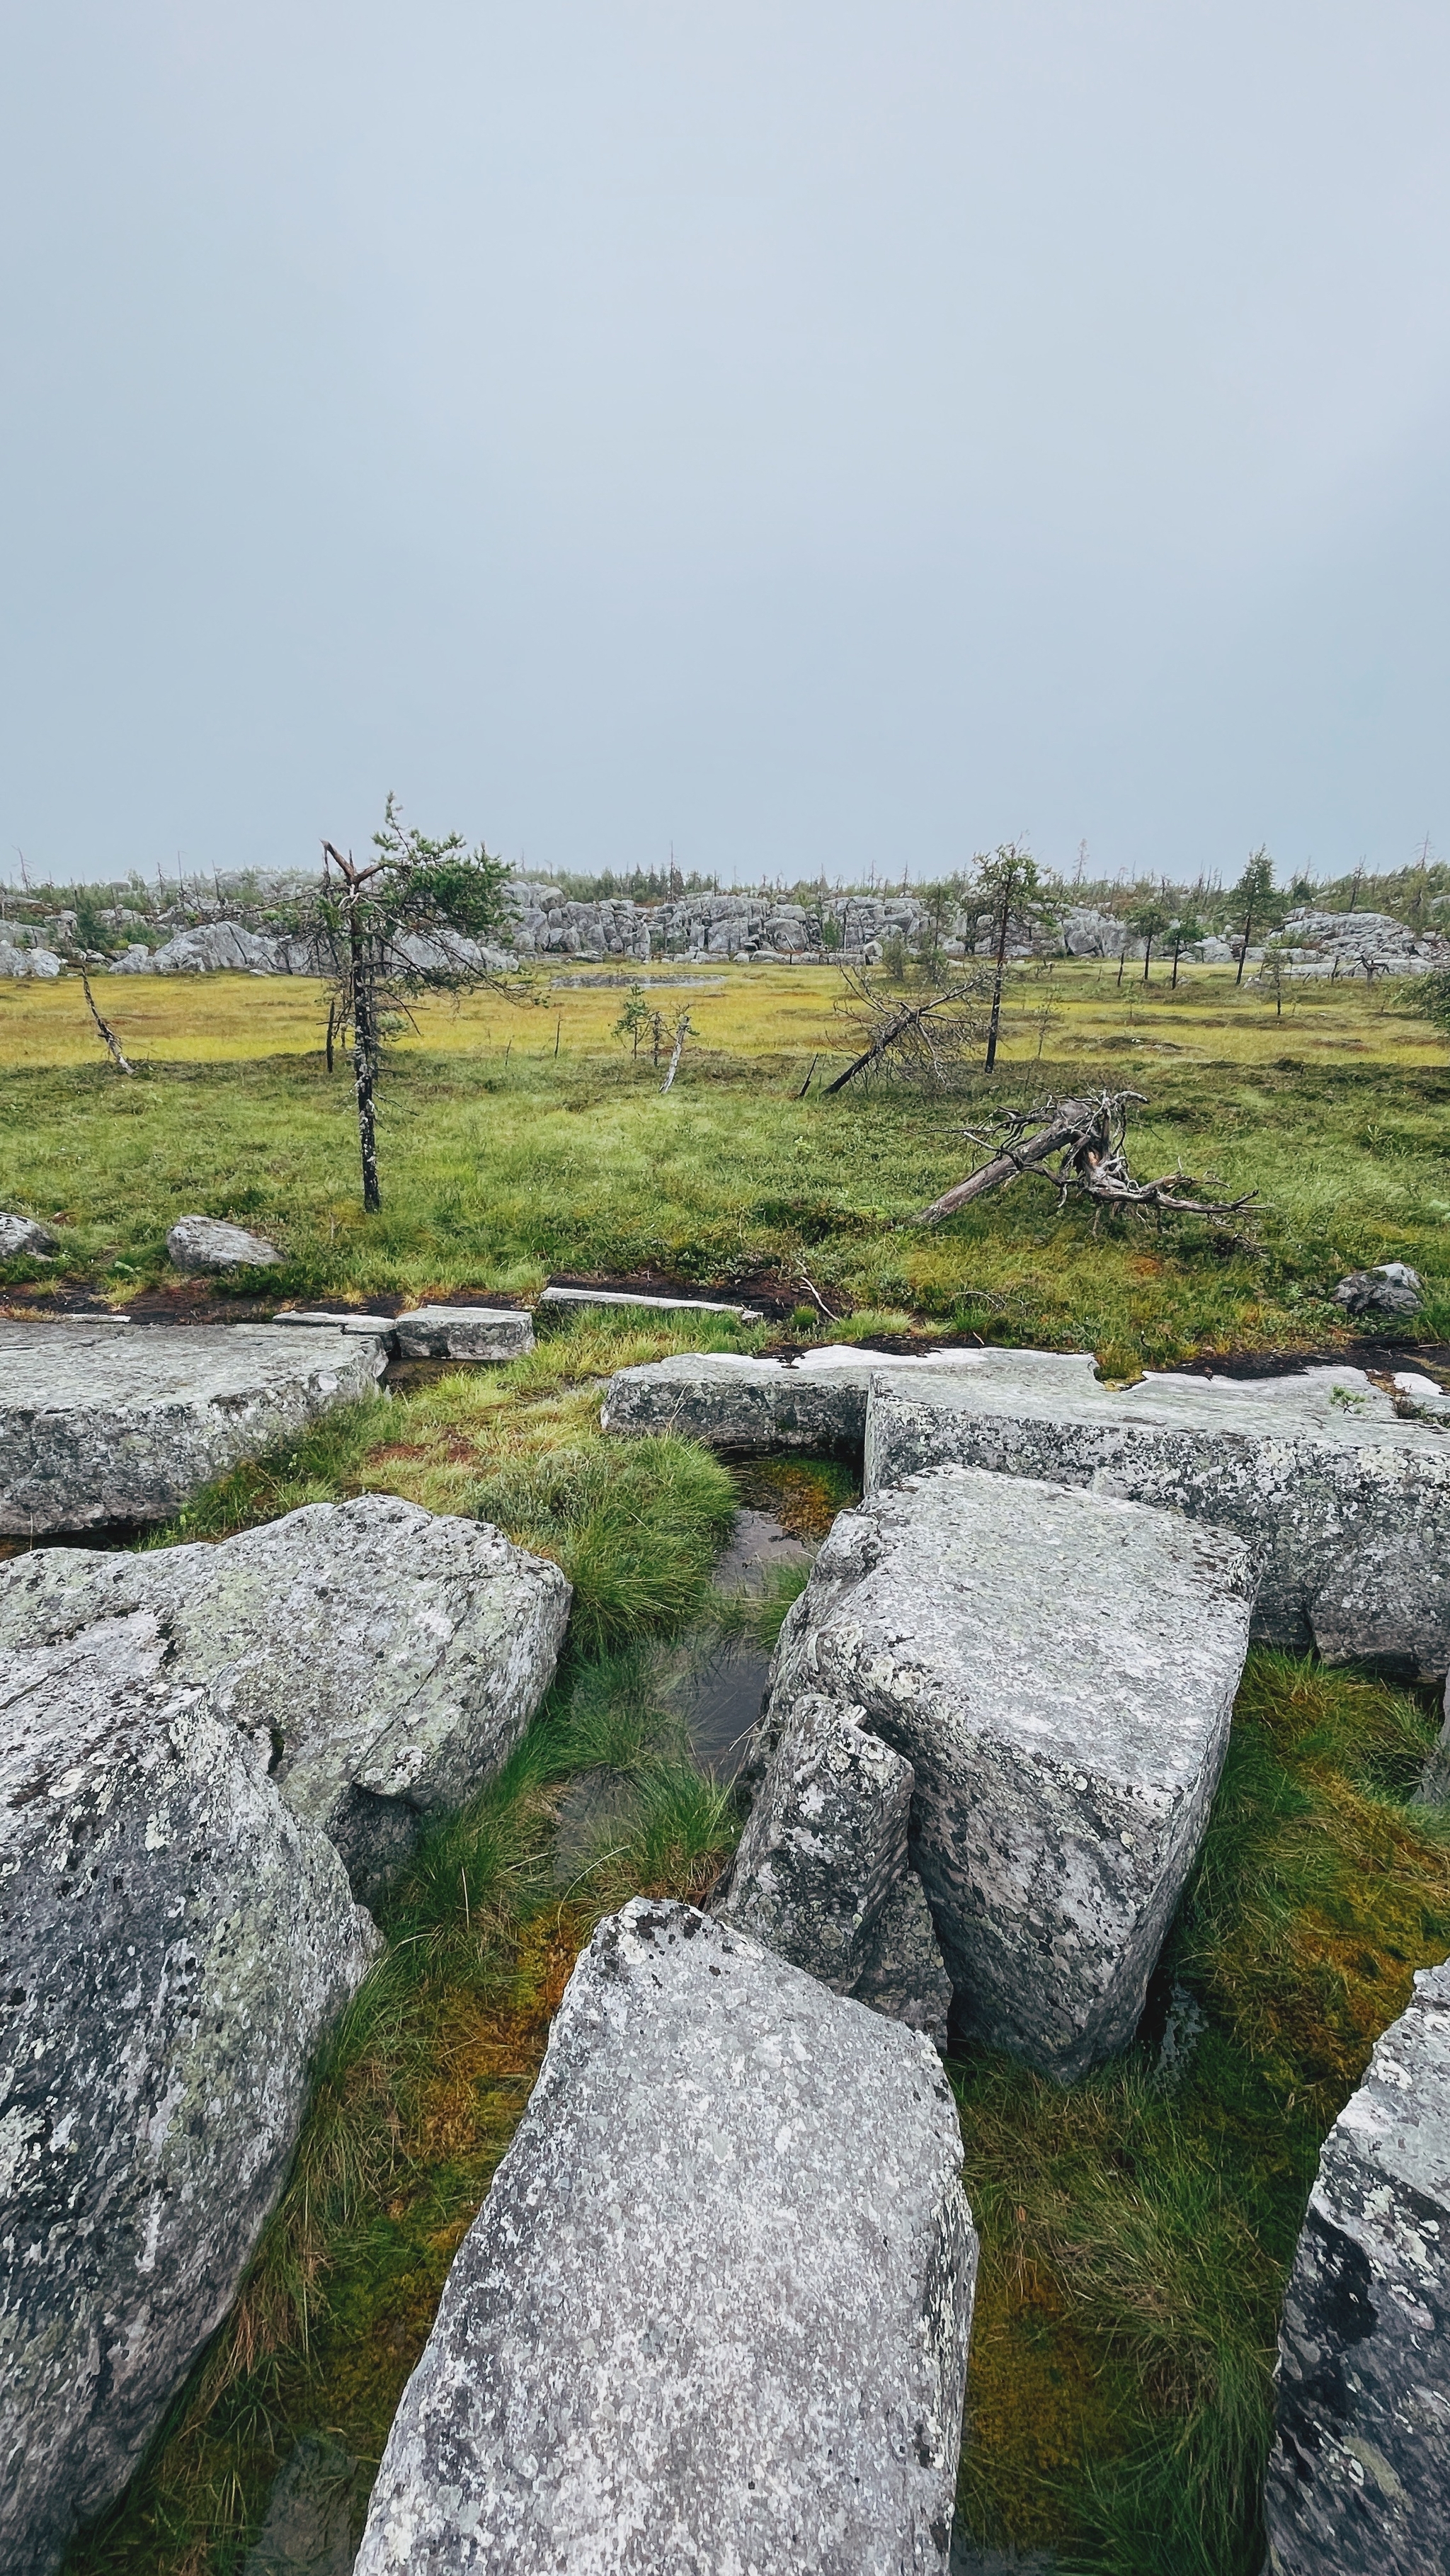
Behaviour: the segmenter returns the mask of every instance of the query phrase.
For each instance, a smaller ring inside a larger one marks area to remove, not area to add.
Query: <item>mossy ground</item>
[[[97,1283],[115,1304],[164,1277],[164,1225],[190,1205],[275,1229],[289,1253],[282,1295],[532,1288],[549,1268],[810,1280],[853,1332],[950,1330],[1091,1348],[1122,1369],[1200,1349],[1326,1342],[1344,1327],[1324,1290],[1352,1262],[1409,1257],[1431,1284],[1430,1335],[1450,1320],[1439,1042],[1390,997],[1316,987],[1280,1031],[1262,997],[1204,977],[1177,1003],[1075,968],[1053,980],[1041,1065],[1026,1007],[1001,1081],[937,1106],[888,1095],[827,1105],[790,1096],[829,1029],[822,978],[731,979],[670,1100],[607,1042],[618,994],[558,996],[569,1045],[526,1019],[434,1029],[388,1075],[384,1219],[367,1229],[353,1207],[349,1088],[306,1057],[265,1048],[313,1041],[307,994],[245,983],[151,990],[153,1071],[130,1087],[73,1056],[4,1077],[0,1203],[68,1216],[73,1249],[53,1271],[12,1264],[11,1283]],[[709,1566],[737,1499],[762,1504],[813,1537],[851,1492],[845,1472],[775,1463],[738,1480],[684,1443],[632,1449],[599,1433],[598,1386],[613,1368],[684,1347],[759,1347],[731,1322],[640,1328],[577,1318],[507,1370],[456,1373],[339,1415],[213,1490],[162,1538],[214,1537],[299,1504],[380,1485],[441,1510],[486,1510],[569,1568],[579,1596],[570,1666],[505,1775],[431,1843],[389,1909],[390,1947],[329,2053],[294,2175],[238,2308],[122,2505],[73,2549],[68,2576],[234,2576],[277,2464],[299,2432],[329,2429],[374,2460],[450,2260],[526,2099],[559,1991],[594,1915],[636,1889],[700,1895],[733,1836],[729,1807],[691,1765],[658,1682],[662,1644],[702,1615]],[[1433,1725],[1413,1695],[1273,1656],[1252,1659],[1206,1847],[1170,1942],[1168,1969],[1200,2002],[1208,2027],[1176,2090],[1161,2088],[1146,2050],[1064,2092],[987,2053],[953,2065],[983,2259],[961,2511],[981,2537],[1044,2544],[1107,2576],[1258,2576],[1257,2512],[1278,2301],[1322,2135],[1422,1966],[1450,1950],[1450,1857],[1438,1815],[1404,1803]],[[1021,1189],[934,1237],[901,1222],[968,1162],[958,1130],[984,1103],[1124,1072],[1153,1095],[1138,1147],[1142,1163],[1207,1165],[1267,1198],[1254,1245],[1201,1228],[1099,1230]],[[553,1818],[567,1781],[602,1765],[633,1780],[634,1810],[561,1897],[549,1860]],[[0,1039],[60,1028],[72,996],[24,987]],[[162,1019],[205,1004],[206,1026],[167,1035]]]

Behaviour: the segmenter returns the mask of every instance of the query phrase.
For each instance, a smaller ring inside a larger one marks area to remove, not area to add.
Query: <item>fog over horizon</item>
[[[258,0],[244,13],[64,0],[50,11],[7,10],[0,100],[6,529],[0,878],[68,879],[314,866],[321,836],[362,847],[390,789],[426,831],[461,830],[534,876],[668,866],[733,879],[932,879],[1017,834],[1062,871],[1232,879],[1265,842],[1281,883],[1450,854],[1447,593],[1450,589],[1450,18],[1418,0],[1216,0],[916,0],[738,0],[728,12],[656,0],[541,0],[526,14],[460,1]]]

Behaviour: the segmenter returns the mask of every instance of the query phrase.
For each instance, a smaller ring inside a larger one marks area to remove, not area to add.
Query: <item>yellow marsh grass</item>
[[[1267,990],[1251,975],[1236,989],[1231,969],[1183,969],[1176,994],[1156,968],[1147,990],[1131,967],[1118,987],[1115,968],[1091,961],[1062,961],[1015,976],[1005,1027],[1004,1062],[1096,1058],[1108,1041],[1126,1082],[1157,1059],[1265,1064],[1286,1053],[1313,1063],[1341,1053],[1406,1069],[1443,1063],[1444,1042],[1430,1025],[1405,1009],[1403,988],[1320,983],[1294,987],[1279,1019]],[[324,987],[308,978],[120,977],[97,973],[92,990],[129,1056],[152,1062],[235,1061],[320,1051],[327,1017]],[[639,971],[647,997],[668,1023],[687,1008],[701,1047],[747,1055],[798,1054],[804,1067],[817,1049],[836,1061],[820,1068],[821,1079],[846,1062],[851,1035],[834,1009],[842,982],[833,968],[720,967],[719,981],[688,988],[654,980],[670,971],[662,964]],[[545,1057],[572,1054],[618,1051],[611,1027],[626,999],[623,986],[547,989],[540,1005],[512,1004],[491,993],[421,1004],[418,1038],[398,1041],[448,1052]],[[48,983],[0,982],[0,1066],[63,1066],[96,1062],[101,1052],[77,977]]]

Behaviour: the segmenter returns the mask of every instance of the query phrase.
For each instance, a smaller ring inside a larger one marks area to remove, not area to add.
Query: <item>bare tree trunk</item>
[[[1061,1148],[1081,1139],[1096,1113],[1092,1103],[1073,1100],[1062,1102],[1048,1125],[1019,1148],[1002,1153],[942,1195],[913,1221],[929,1225],[955,1213],[976,1197],[1003,1184]]]
[[[665,1079],[661,1087],[661,1096],[668,1092],[674,1081],[681,1059],[687,1035],[691,1033],[691,1024],[687,1013],[680,1018],[675,1031],[673,1050]]]
[[[1247,955],[1253,915],[1251,904],[1246,912],[1243,940],[1236,977],[1236,987],[1241,986]]]
[[[1009,879],[1004,891],[995,961],[994,982],[984,1070],[991,1072],[995,1065],[998,1042],[1002,988],[1005,970],[1005,954],[1008,936],[1012,887]]]
[[[114,1033],[97,1009],[85,970],[81,969],[81,979],[88,1008],[99,1033],[117,1068],[122,1074],[131,1075],[133,1070],[126,1058]]]
[[[375,1117],[376,1041],[375,995],[363,943],[354,931],[351,938],[352,999],[354,1036],[354,1062],[364,1205],[365,1213],[379,1213],[382,1207],[377,1164]]]
[[[329,999],[328,1016],[325,1043],[325,1055],[326,1069],[329,1075],[334,1071],[334,1050],[336,1030],[336,999],[333,995]]]

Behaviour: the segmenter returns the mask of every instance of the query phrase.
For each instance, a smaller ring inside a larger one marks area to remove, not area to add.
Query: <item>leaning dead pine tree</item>
[[[1091,1099],[1050,1100],[1030,1109],[1010,1112],[989,1128],[962,1131],[985,1157],[976,1169],[917,1215],[915,1223],[934,1224],[959,1212],[974,1200],[1026,1176],[1041,1177],[1057,1189],[1061,1206],[1073,1195],[1089,1199],[1099,1207],[1210,1217],[1239,1214],[1253,1204],[1255,1193],[1228,1200],[1202,1197],[1205,1184],[1179,1169],[1154,1181],[1135,1181],[1129,1168],[1126,1141],[1129,1106],[1145,1102],[1136,1091],[1104,1092]]]
[[[325,841],[322,882],[300,925],[330,986],[327,1049],[330,1065],[334,1040],[352,1034],[364,1207],[371,1214],[381,1210],[376,1137],[376,1095],[383,1027],[400,1016],[411,1023],[413,1001],[432,992],[466,992],[485,984],[505,990],[505,976],[522,999],[521,979],[500,951],[483,945],[506,934],[508,918],[502,895],[510,870],[481,846],[471,850],[457,832],[437,842],[403,825],[394,796],[388,795],[383,826],[373,837],[374,857],[360,864]]]
[[[977,974],[914,1001],[881,989],[865,966],[842,968],[846,989],[835,1007],[865,1044],[842,1073],[824,1087],[823,1097],[838,1093],[858,1078],[882,1077],[912,1082],[931,1091],[944,1088],[980,1035],[981,976]]]

